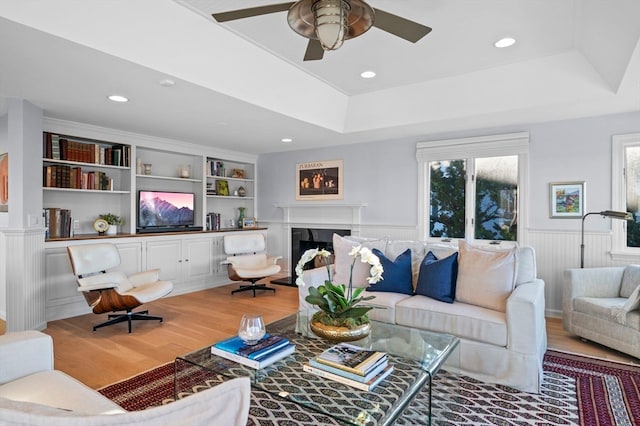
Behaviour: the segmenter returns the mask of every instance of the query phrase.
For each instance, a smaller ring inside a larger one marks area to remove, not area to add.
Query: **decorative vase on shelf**
[[[242,228],[243,227],[242,223],[245,216],[245,207],[239,207],[239,211],[238,224],[238,228]]]
[[[369,284],[374,284],[382,278],[383,269],[379,259],[368,248],[357,246],[350,251],[349,255],[354,257],[351,267],[350,279],[348,285],[332,283],[329,261],[331,253],[323,249],[308,249],[301,257],[295,269],[297,277],[296,284],[302,287],[306,286],[303,280],[304,265],[317,257],[324,260],[327,271],[327,279],[324,284],[317,287],[309,287],[308,294],[305,298],[306,302],[320,309],[311,318],[309,324],[311,331],[319,337],[332,341],[350,341],[359,340],[365,337],[370,333],[371,325],[367,312],[376,307],[359,304],[365,301],[374,299],[376,296],[360,296],[364,288],[354,288],[352,280],[353,266],[359,256],[362,262],[370,264],[370,275],[367,279]]]
[[[109,225],[105,233],[107,235],[116,235],[117,233],[118,226],[116,225]]]
[[[240,186],[237,191],[239,196],[241,197],[245,197],[246,195],[246,189],[242,186]]]

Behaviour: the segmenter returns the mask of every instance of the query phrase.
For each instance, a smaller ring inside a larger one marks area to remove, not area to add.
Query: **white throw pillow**
[[[349,256],[349,252],[355,247],[359,245],[372,249],[376,248],[384,253],[386,245],[386,239],[372,239],[350,236],[344,237],[334,233],[333,238],[333,249],[335,257],[334,268],[334,275],[332,280],[334,284],[343,284],[348,285],[350,276],[351,266],[354,260],[353,256]],[[366,287],[370,284],[366,280],[370,275],[370,264],[361,262],[359,257],[354,264],[353,273],[353,287]]]
[[[476,248],[461,240],[459,244],[458,271],[455,300],[461,302],[502,312],[506,312],[506,301],[514,288],[516,272],[516,249],[495,251]]]
[[[626,325],[626,320],[627,314],[631,311],[640,308],[640,285],[638,285],[628,298],[624,305],[621,307],[616,307],[612,308],[612,312],[617,322],[621,324]]]

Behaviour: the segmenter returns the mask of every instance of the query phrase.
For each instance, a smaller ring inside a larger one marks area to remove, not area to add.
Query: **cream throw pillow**
[[[626,325],[626,321],[627,313],[640,307],[640,285],[638,285],[628,298],[624,305],[621,307],[616,307],[612,308],[612,312],[617,322],[621,324]]]
[[[357,237],[343,237],[337,234],[333,234],[333,250],[335,255],[333,284],[343,284],[348,285],[352,262],[354,260],[353,256],[349,256],[349,252],[355,247],[361,245],[371,249],[376,248],[384,253],[386,245],[386,239],[382,240],[378,239],[369,239]],[[367,263],[362,263],[359,257],[354,264],[353,273],[353,287],[366,287],[370,284],[366,280],[370,275],[370,270],[371,266]]]
[[[506,301],[514,288],[516,272],[516,249],[495,251],[479,249],[470,245],[464,241],[459,241],[458,273],[455,300],[461,302],[502,312],[506,312]]]

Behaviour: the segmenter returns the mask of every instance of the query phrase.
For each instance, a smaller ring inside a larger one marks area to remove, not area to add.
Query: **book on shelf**
[[[311,366],[308,362],[303,365],[303,370],[309,373],[347,385],[365,391],[371,391],[394,370],[393,365],[387,364],[384,369],[367,382],[356,381],[342,375],[336,374],[326,371],[326,370]]]
[[[289,344],[289,340],[281,336],[271,335],[267,333],[254,345],[248,345],[237,335],[214,344],[214,346],[220,349],[252,359],[259,360]]]
[[[346,378],[356,381],[364,383],[368,382],[374,377],[387,367],[388,363],[388,359],[385,357],[380,360],[370,371],[367,375],[364,376],[347,371],[325,364],[318,362],[316,358],[314,357],[308,360],[309,366],[316,368],[335,374],[340,375]]]
[[[255,369],[262,369],[294,353],[296,345],[289,343],[286,346],[282,347],[275,351],[270,353],[269,356],[258,359],[251,359],[242,355],[224,350],[217,347],[215,345],[211,346],[211,353],[218,356]]]
[[[363,376],[367,375],[380,360],[387,357],[386,353],[377,351],[369,350],[347,343],[339,343],[326,350],[316,357],[318,362]]]

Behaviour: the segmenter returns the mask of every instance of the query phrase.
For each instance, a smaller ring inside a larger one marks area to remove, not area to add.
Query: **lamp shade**
[[[315,25],[315,33],[321,45],[324,50],[334,50],[339,48],[343,43],[348,30],[348,18],[350,7],[348,2],[341,0],[319,0],[313,4],[313,9]]]

